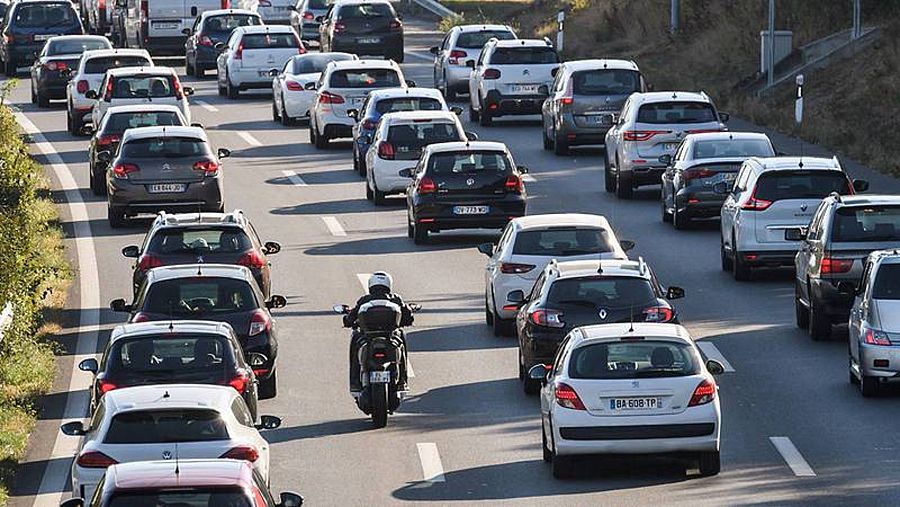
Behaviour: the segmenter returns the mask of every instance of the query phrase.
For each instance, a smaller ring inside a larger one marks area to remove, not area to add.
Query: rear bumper
[[[267,72],[271,69],[259,68],[247,68],[239,70],[229,69],[228,74],[228,78],[234,86],[242,90],[251,89],[262,89],[267,88],[271,90],[273,78]],[[264,75],[260,75],[260,72],[264,72]]]
[[[320,38],[319,27],[319,23],[303,23],[301,29],[300,34],[301,40],[305,40],[318,41]]]
[[[444,66],[447,83],[447,86],[453,87],[457,91],[468,93],[469,91],[468,85],[472,70],[469,67],[456,65],[448,65]]]
[[[840,322],[844,323],[848,320],[850,311],[853,304],[853,297],[844,294],[838,291],[836,284],[839,280],[810,279],[811,297],[815,299],[817,303],[817,310],[830,317],[833,322]],[[856,280],[848,279],[839,281],[851,281],[856,282]]]
[[[52,99],[62,99],[66,98],[66,90],[68,82],[68,79],[60,77],[56,77],[52,78],[42,78],[37,81],[36,86],[37,90],[41,93],[48,96]]]
[[[889,379],[891,378],[900,377],[900,346],[886,346],[870,345],[863,343],[859,343],[859,363],[860,371],[863,375]],[[874,365],[877,359],[881,366],[877,367]],[[880,361],[888,361],[884,364]]]
[[[662,175],[665,171],[665,167],[640,165],[634,165],[628,166],[623,164],[623,168],[617,170],[621,171],[623,175],[630,175],[633,187],[660,184]]]
[[[675,206],[680,214],[682,213],[691,218],[706,218],[719,217],[724,198],[704,192],[699,192],[689,188],[682,188],[675,194]]]
[[[157,37],[150,36],[144,41],[143,48],[148,50],[151,54],[158,55],[165,55],[182,56],[184,52],[184,47],[186,40],[186,36]]]
[[[146,184],[135,184],[128,181],[114,178],[108,178],[109,206],[121,209],[127,214],[149,213],[154,214],[161,210],[172,211],[183,211],[187,212],[199,210],[212,211],[220,209],[223,202],[223,193],[221,177],[205,178],[201,181],[189,183],[185,192],[177,193],[165,193],[157,194],[148,192]]]
[[[377,44],[359,44],[356,39],[360,37],[359,35],[335,38],[332,39],[332,51],[354,53],[360,55],[386,55],[390,53],[403,50],[404,46],[404,40],[402,34],[381,36],[381,42]]]
[[[485,98],[483,107],[487,112],[493,116],[510,115],[521,115],[540,114],[543,103],[547,96],[542,94],[532,95],[505,96],[494,90],[490,90]]]
[[[794,266],[794,259],[797,251],[773,250],[759,250],[743,251],[738,252],[743,262],[752,267],[775,267]]]
[[[522,352],[525,360],[526,371],[531,366],[538,364],[552,364],[558,351],[559,345],[571,328],[545,329],[536,330],[535,326],[529,324],[525,332],[528,345]]]
[[[589,126],[579,125],[572,113],[566,113],[561,116],[557,132],[564,137],[568,137],[567,141],[569,145],[605,144],[605,138],[607,133],[611,127],[611,124],[602,123],[595,126]]]
[[[331,123],[332,124],[326,124],[323,129],[324,133],[327,137],[331,139],[340,138],[352,138],[352,126],[348,125]]]
[[[216,68],[217,64],[218,52],[213,47],[197,45],[195,48],[195,57],[196,65],[204,70]]]
[[[475,229],[479,228],[498,229],[505,227],[510,220],[526,215],[526,203],[523,195],[517,199],[508,199],[485,202],[430,202],[417,205],[414,212],[414,218],[418,225],[432,231],[455,229]],[[478,205],[485,205],[489,207],[489,213],[481,215],[454,215],[453,210],[454,206],[465,206]]]

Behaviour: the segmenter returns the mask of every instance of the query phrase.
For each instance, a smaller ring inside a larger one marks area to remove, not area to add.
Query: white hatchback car
[[[283,67],[286,61],[295,55],[306,53],[306,49],[297,35],[290,26],[267,25],[236,27],[226,43],[217,43],[215,47],[221,51],[217,59],[217,86],[219,94],[232,99],[237,98],[241,91],[252,89],[270,88],[272,84],[272,71]]]
[[[379,125],[371,139],[371,145],[366,156],[367,181],[366,190],[366,197],[377,205],[384,204],[386,195],[404,193],[409,183],[409,178],[398,174],[401,170],[415,166],[424,147],[437,143],[474,140],[478,138],[470,133],[468,137],[457,115],[448,111],[410,111],[384,114],[380,119]]]
[[[457,92],[467,92],[471,69],[467,64],[468,60],[477,61],[484,46],[490,39],[509,40],[518,38],[513,29],[507,25],[480,24],[482,25],[459,25],[450,29],[445,36],[440,45],[430,48],[430,52],[434,55],[434,65],[433,75],[435,87],[441,90],[446,100],[455,100]]]
[[[70,134],[77,135],[83,126],[85,117],[90,117],[94,101],[86,97],[87,91],[92,90],[97,91],[107,71],[112,68],[142,66],[151,68],[154,64],[150,55],[145,49],[103,49],[84,51],[80,60],[77,69],[72,75],[67,85],[67,127]]]
[[[170,67],[126,67],[107,70],[98,90],[89,90],[85,96],[94,101],[91,113],[93,125],[98,125],[106,112],[111,106],[156,104],[161,105],[172,105],[178,107],[187,121],[191,123],[191,113],[187,97],[193,94],[193,88],[183,86],[175,70]]]
[[[485,268],[485,319],[487,324],[493,327],[495,335],[499,336],[512,330],[518,307],[505,307],[507,294],[518,289],[528,294],[538,276],[553,258],[561,261],[607,259],[627,259],[626,252],[634,246],[632,241],[619,241],[606,218],[599,215],[566,213],[534,215],[517,218],[511,221],[504,230],[496,246],[492,243],[484,243],[478,246],[478,250],[490,258]]]
[[[333,61],[358,60],[358,56],[348,53],[309,53],[295,56],[287,60],[282,68],[272,80],[273,99],[272,110],[273,121],[280,121],[285,125],[290,125],[302,118],[308,118],[316,97],[315,86],[327,64]]]
[[[358,60],[333,62],[328,64],[322,74],[316,87],[317,93],[316,101],[311,113],[309,126],[310,132],[310,143],[321,149],[327,147],[330,140],[337,138],[352,138],[352,129],[356,122],[347,112],[351,110],[358,111],[371,91],[386,88],[405,88],[416,84],[405,80],[403,73],[398,64],[391,60],[362,59]]]
[[[554,478],[568,478],[575,472],[573,458],[579,455],[688,453],[697,456],[701,475],[717,475],[720,470],[720,448],[721,416],[717,385],[712,375],[724,372],[722,364],[714,360],[703,362],[696,344],[685,328],[676,324],[640,323],[622,323],[585,326],[573,329],[563,340],[553,365],[537,365],[528,370],[529,377],[542,382],[541,405],[543,460],[551,463]]]
[[[78,420],[61,425],[61,431],[68,436],[83,436],[84,440],[72,467],[72,491],[82,498],[91,498],[107,467],[119,463],[162,459],[233,458],[251,462],[258,473],[267,481],[269,472],[269,444],[259,433],[259,429],[273,429],[280,426],[280,419],[272,416],[261,416],[259,425],[255,425],[246,404],[235,389],[229,386],[173,384],[140,386],[110,391],[99,402],[88,427]]]

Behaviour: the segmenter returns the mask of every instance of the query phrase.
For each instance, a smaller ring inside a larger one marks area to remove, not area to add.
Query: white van
[[[117,0],[117,10],[122,10],[124,33],[119,36],[126,47],[147,49],[152,55],[183,55],[187,37],[184,32],[184,28],[191,28],[196,18],[204,11],[230,7],[230,0]]]
[[[297,3],[296,0],[234,0],[234,8],[238,8],[250,10],[259,13],[266,25],[277,24],[291,25],[291,19],[292,7]]]

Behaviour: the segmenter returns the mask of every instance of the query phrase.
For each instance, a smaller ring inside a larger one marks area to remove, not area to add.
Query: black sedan
[[[82,53],[88,50],[111,49],[112,45],[108,39],[102,36],[82,35],[56,36],[48,40],[38,55],[30,69],[31,87],[31,102],[42,108],[49,107],[50,100],[60,100],[66,98],[66,86],[73,72],[77,67]]]
[[[320,23],[320,49],[324,52],[344,52],[365,55],[383,56],[402,64],[404,57],[404,34],[402,20],[388,0],[375,0],[334,4],[325,15],[315,19]]]

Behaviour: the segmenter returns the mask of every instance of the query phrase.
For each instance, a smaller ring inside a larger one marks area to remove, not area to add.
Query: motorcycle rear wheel
[[[387,425],[388,409],[388,396],[389,392],[387,383],[370,384],[372,413],[371,416],[373,423],[376,428],[383,428]]]

